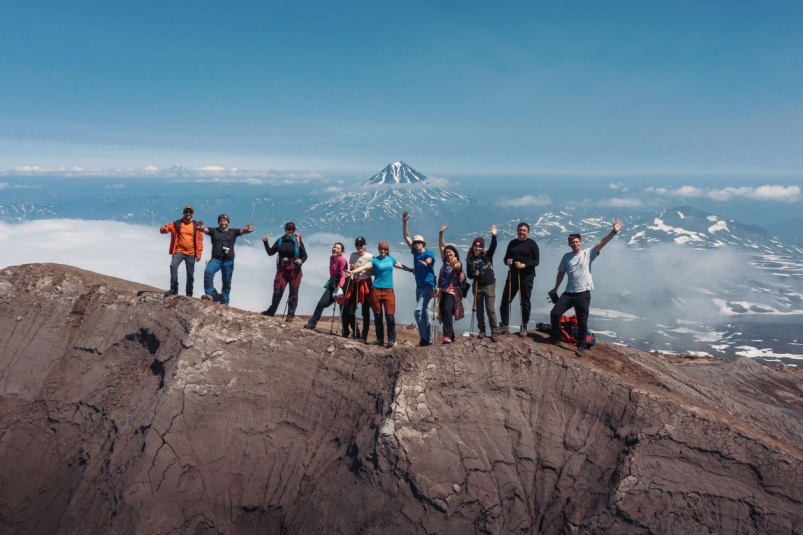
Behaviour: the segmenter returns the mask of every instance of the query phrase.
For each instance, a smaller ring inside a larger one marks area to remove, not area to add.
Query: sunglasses
[[[285,231],[294,231],[297,229],[294,227],[287,227],[286,226]]]
[[[182,213],[185,214],[194,214],[194,212],[189,210],[186,210]]]

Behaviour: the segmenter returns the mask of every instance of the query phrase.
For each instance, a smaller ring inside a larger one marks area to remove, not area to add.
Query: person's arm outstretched
[[[372,262],[368,262],[359,267],[345,271],[346,276],[352,276],[363,272],[367,270],[373,266]]]
[[[160,232],[161,234],[165,234],[173,232],[175,228],[172,222],[164,225],[163,224],[160,228]]]
[[[405,266],[404,265],[397,261],[394,264],[394,268],[400,269],[411,273],[414,271],[413,268]]]
[[[444,237],[443,235],[446,229],[448,229],[448,225],[444,224],[443,224],[440,230],[439,235],[439,249],[441,258],[443,259],[444,251],[446,245],[445,242]]]
[[[254,228],[252,224],[250,223],[248,223],[247,227],[242,229],[240,229],[240,235],[248,234],[249,233],[253,232]]]
[[[408,246],[412,250],[413,248],[413,244],[409,234],[408,224],[409,216],[408,212],[406,210],[402,212],[403,229],[403,233],[404,239]]]
[[[606,235],[598,244],[593,247],[596,249],[597,253],[600,253],[602,248],[609,242],[613,239],[613,238],[621,229],[623,225],[621,219],[616,219],[613,224],[613,228],[611,232]]]

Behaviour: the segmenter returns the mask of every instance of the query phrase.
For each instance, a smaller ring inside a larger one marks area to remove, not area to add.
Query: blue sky
[[[28,2],[4,3],[0,35],[0,169],[25,166],[105,168],[185,165],[371,173],[400,158],[429,173],[741,173],[802,175],[803,160],[803,5],[799,2],[389,2]]]

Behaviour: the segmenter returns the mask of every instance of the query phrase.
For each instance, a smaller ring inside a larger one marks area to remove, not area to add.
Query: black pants
[[[368,339],[371,318],[370,314],[371,310],[369,296],[365,295],[364,301],[361,305],[358,300],[358,293],[355,289],[351,294],[348,302],[344,304],[342,315],[342,333],[344,337],[349,337],[351,333],[351,329],[354,329],[354,334],[355,338],[362,338],[364,341]],[[361,308],[362,318],[362,331],[358,328],[356,314],[358,308]]]
[[[313,315],[309,322],[314,327],[320,320],[324,310],[334,303],[334,293],[336,286],[332,284],[327,288],[325,289],[323,294],[318,302]]]
[[[454,331],[454,320],[455,298],[453,294],[447,293],[443,293],[439,303],[440,311],[440,316],[442,320],[443,328],[443,336],[448,337],[453,341],[455,336]]]
[[[554,306],[550,314],[552,331],[552,335],[555,339],[560,337],[560,319],[570,308],[574,308],[578,323],[578,347],[586,347],[587,328],[591,297],[589,289],[587,291],[574,293],[564,292]]]
[[[388,344],[396,341],[395,318],[394,314],[389,314],[385,313],[384,316],[388,331]],[[377,342],[384,342],[384,326],[381,312],[378,314],[374,313],[374,319]],[[368,334],[363,334],[364,339]]]
[[[508,271],[508,276],[504,287],[500,289],[503,293],[500,311],[501,321],[502,326],[509,326],[510,314],[510,306],[519,291],[519,280],[521,284],[521,305],[522,325],[526,328],[529,321],[531,306],[531,295],[533,287],[535,275],[534,273],[526,274],[519,272],[516,268]]]
[[[297,308],[298,300],[299,286],[290,286],[287,303],[287,314],[289,317],[293,317]],[[270,316],[274,316],[278,308],[283,295],[284,288],[274,288],[271,305],[266,312],[266,315]]]

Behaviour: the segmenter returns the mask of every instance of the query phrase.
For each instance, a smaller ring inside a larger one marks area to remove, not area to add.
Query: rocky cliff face
[[[378,349],[253,314],[197,300],[165,297],[154,289],[56,264],[9,267],[0,275],[0,533],[235,533],[801,533],[803,522],[803,374],[756,365],[751,360],[669,359],[603,343],[582,359],[535,339],[508,338],[498,344],[477,341],[427,348]]]

